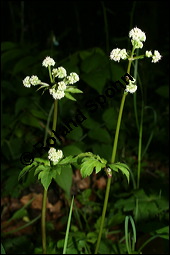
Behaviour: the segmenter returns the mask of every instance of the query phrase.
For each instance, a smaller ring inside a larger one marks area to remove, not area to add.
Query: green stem
[[[46,212],[47,198],[47,190],[44,189],[43,197],[42,208],[42,216],[41,220],[42,234],[42,244],[43,254],[46,254],[46,219],[45,221],[46,216]]]
[[[111,177],[108,177],[104,202],[102,214],[101,218],[101,222],[100,226],[99,233],[96,246],[95,253],[93,254],[97,254],[98,252],[99,247],[101,239],[104,223],[107,206],[108,202],[109,194],[111,183]],[[122,98],[120,107],[119,112],[117,124],[114,141],[113,148],[112,152],[111,163],[114,163],[115,161],[117,148],[119,133],[122,116],[125,101],[126,95],[129,93],[124,92]],[[130,73],[131,64],[133,60],[133,56],[135,48],[133,47],[131,54],[131,56],[128,63],[127,73],[131,74]]]
[[[141,161],[142,145],[142,140],[143,124],[143,112],[144,108],[143,101],[142,102],[141,117],[140,125],[139,130],[139,138],[138,153],[138,164],[137,179],[137,189],[139,188],[140,180],[141,165]]]
[[[42,208],[42,216],[41,220],[42,236],[42,244],[43,254],[46,254],[47,250],[46,252],[46,213],[47,197],[47,191],[49,191],[44,189],[43,197]],[[58,100],[55,100],[54,103],[54,108],[53,123],[52,130],[56,131],[57,120],[58,106]],[[52,132],[51,137],[55,136],[54,135]]]
[[[122,116],[123,109],[125,100],[127,93],[124,93],[122,98],[119,112],[117,124],[115,135],[114,143],[113,148],[111,160],[111,163],[114,163],[115,161],[116,154],[118,141],[120,127]]]
[[[53,79],[51,71],[51,66],[48,66],[49,74],[51,83],[53,83],[54,80]]]
[[[109,194],[111,183],[111,177],[108,177],[108,179],[107,183],[105,196],[103,208],[100,227],[95,251],[95,254],[97,254],[99,247],[101,239],[103,227],[104,225],[105,216],[108,202]],[[116,153],[117,149],[118,139],[120,127],[122,115],[124,104],[127,93],[124,93],[122,98],[120,107],[118,119],[117,124],[115,136],[113,148],[111,160],[111,163],[114,163],[115,161]]]
[[[96,246],[95,253],[93,254],[97,254],[99,247],[101,239],[103,227],[104,225],[105,216],[107,207],[109,194],[111,181],[113,179],[109,178],[108,178],[106,190],[104,203],[103,208],[101,220],[100,226],[99,233]]]

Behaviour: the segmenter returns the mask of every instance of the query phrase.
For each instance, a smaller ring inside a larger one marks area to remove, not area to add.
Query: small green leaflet
[[[129,184],[129,168],[126,164],[118,162],[113,164],[108,164],[109,167],[114,171],[118,172],[119,169],[126,177],[128,181]]]
[[[69,164],[74,163],[77,161],[75,157],[74,159],[72,155],[71,155],[67,157],[65,157],[65,158],[60,160],[58,164],[61,165]]]
[[[66,90],[65,91],[65,92],[78,93],[82,93],[84,92],[72,86],[67,86]]]
[[[71,100],[76,101],[76,100],[72,95],[65,91],[65,97]]]
[[[84,158],[83,161],[85,161],[81,164],[81,168],[80,171],[83,178],[87,177],[87,176],[91,175],[92,171],[93,173],[93,171],[95,167],[96,173],[96,174],[103,168],[107,165],[106,164],[101,162],[94,158]]]

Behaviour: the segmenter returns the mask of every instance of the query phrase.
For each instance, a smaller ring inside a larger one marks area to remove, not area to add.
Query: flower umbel
[[[110,59],[118,62],[122,59],[124,60],[128,58],[128,55],[125,49],[122,49],[122,50],[118,48],[114,49],[113,49],[110,54]]]
[[[30,76],[27,76],[23,81],[23,85],[26,87],[30,88],[31,86],[30,80]]]
[[[59,160],[63,157],[63,153],[62,150],[60,150],[56,151],[56,149],[52,147],[48,152],[48,156],[49,160],[53,162],[54,164],[58,163]]]
[[[73,73],[70,73],[69,77],[68,75],[67,78],[69,84],[73,84],[77,82],[78,80],[79,82],[79,77],[75,72],[71,72]]]
[[[53,68],[52,73],[54,77],[63,78],[67,76],[67,72],[66,72],[65,68],[61,67],[59,67],[54,69]]]
[[[65,68],[61,66],[60,67],[51,69],[50,67],[55,65],[55,61],[50,57],[48,56],[43,60],[42,64],[43,66],[48,67],[51,84],[51,86],[47,83],[41,81],[36,75],[28,76],[23,80],[23,85],[28,88],[32,87],[30,86],[40,85],[40,87],[36,90],[43,89],[44,89],[43,94],[45,90],[49,90],[50,95],[52,95],[55,100],[57,99],[61,99],[65,96],[71,100],[76,100],[75,98],[70,95],[70,93],[82,93],[82,91],[78,89],[71,85],[79,81],[79,77],[77,73],[73,72],[72,72],[67,77],[67,73]],[[56,81],[56,78],[60,79],[60,81]]]
[[[30,79],[30,83],[34,86],[40,84],[41,82],[41,81],[36,75],[32,75]]]
[[[152,52],[150,51],[146,51],[145,54],[145,56],[149,58],[150,57],[152,57]]]
[[[54,66],[55,65],[55,61],[50,57],[48,56],[43,60],[42,65],[43,66],[47,67],[50,66]]]
[[[156,50],[154,50],[154,54],[152,56],[152,61],[151,62],[155,63],[159,61],[162,57],[160,53]]]
[[[49,88],[49,93],[52,95],[55,100],[58,99],[60,99],[64,97],[65,95],[64,90],[60,90],[58,89],[56,90],[55,88],[51,88],[50,90]]]
[[[141,41],[142,42],[146,40],[146,36],[144,32],[140,29],[136,27],[134,28],[131,30],[130,29],[129,36],[131,38],[133,39],[131,40],[137,41]]]

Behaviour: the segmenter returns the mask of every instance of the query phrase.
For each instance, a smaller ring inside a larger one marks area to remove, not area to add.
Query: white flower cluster
[[[55,148],[50,148],[50,150],[48,152],[48,159],[54,163],[54,164],[58,163],[59,159],[61,159],[63,157],[63,153],[62,150],[58,150],[57,152]]]
[[[119,63],[120,59],[122,59],[124,60],[128,58],[128,53],[127,55],[126,49],[122,49],[122,50],[118,48],[114,49],[113,49],[110,54],[110,59],[116,61],[118,61]]]
[[[141,42],[144,42],[146,40],[146,36],[144,32],[140,29],[136,27],[134,28],[131,30],[130,30],[129,34],[129,38],[131,38],[132,45],[137,49],[137,48],[141,48],[143,47],[143,43]]]
[[[58,99],[60,99],[64,97],[65,95],[65,94],[64,90],[60,90],[58,89],[56,90],[55,88],[51,88],[50,90],[49,88],[49,93],[52,95],[55,100]]]
[[[47,67],[50,66],[54,66],[55,65],[55,61],[50,57],[48,56],[43,60],[42,65],[43,66]]]
[[[59,67],[54,69],[53,68],[52,73],[54,77],[63,78],[67,76],[67,74],[65,68],[61,67]]]
[[[65,95],[65,91],[67,87],[67,85],[77,83],[75,82],[79,81],[79,77],[77,73],[74,72],[70,73],[71,74],[67,76],[67,73],[64,67],[61,66],[57,68],[53,68],[51,72],[51,68],[49,71],[50,72],[52,73],[54,84],[55,85],[51,87],[53,88],[49,88],[49,93],[53,96],[54,100],[63,98]],[[34,86],[39,84],[42,85],[42,89],[43,87],[47,87],[50,85],[46,83],[40,81],[38,77],[34,75],[30,76],[27,76],[23,81],[24,86],[30,88],[32,84]],[[55,65],[55,61],[50,57],[48,56],[43,60],[42,65],[43,66],[47,67],[51,66],[53,66]],[[56,77],[63,80],[55,83],[55,81],[55,79]]]
[[[134,79],[133,81],[129,80],[129,84],[127,85],[126,86],[125,92],[134,93],[137,89],[137,85],[134,84],[136,80]]]
[[[35,75],[30,76],[32,77],[28,76],[23,80],[23,85],[26,87],[30,88],[32,84],[34,86],[40,84],[41,82],[41,80]]]
[[[71,72],[69,76],[67,76],[67,80],[69,84],[73,84],[77,82],[78,80],[79,82],[79,76],[74,72],[72,72],[72,74]]]
[[[49,91],[51,95],[52,95],[55,100],[63,98],[65,96],[65,92],[64,92],[66,89],[68,84],[73,84],[79,81],[79,77],[76,73],[72,72],[69,76],[66,76],[66,70],[62,67],[60,67],[52,71],[53,75],[58,76],[60,78],[64,78],[64,80],[59,82],[58,82],[58,86],[56,90],[56,87],[57,85],[53,86]]]
[[[145,56],[149,58],[150,57],[152,57],[152,61],[151,62],[155,63],[159,61],[162,57],[160,53],[156,50],[154,50],[154,54],[153,55],[151,51],[147,51],[145,52]]]

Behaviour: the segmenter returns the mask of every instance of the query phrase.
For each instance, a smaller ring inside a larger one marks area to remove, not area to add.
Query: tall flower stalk
[[[50,96],[51,94],[54,100],[53,120],[51,138],[50,148],[48,151],[48,160],[43,160],[37,157],[37,162],[40,164],[35,163],[37,173],[39,173],[38,179],[41,179],[44,188],[42,204],[41,224],[42,236],[42,248],[43,254],[47,254],[46,235],[46,214],[47,200],[48,188],[51,182],[52,178],[57,178],[57,174],[61,174],[61,169],[62,167],[58,165],[63,156],[63,152],[60,150],[56,151],[54,147],[53,138],[55,137],[54,133],[56,133],[57,120],[58,112],[58,101],[65,97],[72,100],[77,101],[70,93],[82,93],[82,91],[76,88],[73,84],[79,81],[79,77],[74,71],[68,75],[64,67],[60,67],[51,69],[51,67],[55,65],[55,61],[49,56],[42,61],[42,66],[48,68],[50,80],[50,85],[41,81],[36,75],[28,76],[23,80],[23,85],[28,88],[39,85],[41,86],[36,90],[44,89],[43,94],[45,90],[49,90]],[[69,163],[69,162],[66,158],[64,162]],[[29,170],[24,168],[22,172]],[[46,149],[46,140],[44,143]],[[56,78],[60,80],[56,81]],[[40,174],[39,171],[43,171]],[[43,167],[42,165],[43,162]]]
[[[110,54],[110,59],[119,62],[122,58],[123,60],[128,59],[128,62],[127,73],[130,74],[131,66],[133,60],[140,59],[145,57],[152,57],[152,62],[154,63],[158,62],[161,58],[162,57],[158,51],[154,51],[153,55],[151,51],[146,51],[145,55],[138,56],[134,56],[135,52],[136,49],[144,47],[142,42],[146,40],[146,36],[144,32],[143,32],[138,28],[136,27],[130,31],[129,34],[130,39],[131,37],[132,49],[130,56],[125,49],[113,49]],[[116,156],[119,134],[121,123],[122,115],[126,97],[128,93],[128,92],[133,93],[137,90],[137,86],[135,84],[134,86],[135,79],[132,81],[129,80],[129,84],[127,84],[123,94],[122,97],[119,112],[117,123],[112,152],[111,160],[111,164],[114,164]],[[108,176],[104,202],[103,207],[100,227],[95,250],[95,254],[99,253],[98,252],[101,240],[102,234],[105,218],[107,208],[110,189],[112,177],[112,176],[111,172]],[[140,162],[138,162],[137,184],[138,188],[139,186],[140,174]],[[140,137],[139,142],[142,138],[140,133]],[[137,161],[141,161],[140,157]],[[141,155],[141,152],[138,154]]]
[[[47,250],[46,252],[46,214],[47,198],[48,190],[47,190],[44,188],[43,196],[42,207],[41,225],[42,235],[42,246],[43,254],[46,254]],[[54,108],[53,121],[52,130],[56,131],[57,120],[58,108],[58,100],[56,100],[58,99],[54,100]],[[52,131],[51,137],[54,137],[54,133]],[[50,73],[50,68],[49,71]]]

